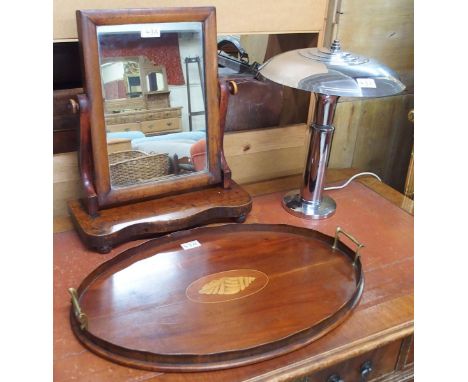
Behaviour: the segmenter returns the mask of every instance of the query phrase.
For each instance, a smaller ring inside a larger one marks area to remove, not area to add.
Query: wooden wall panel
[[[364,171],[376,171],[389,184],[398,189],[405,178],[413,140],[413,126],[406,120],[407,113],[413,106],[413,95],[408,94],[388,98],[358,101],[344,100],[338,104],[335,120],[335,132],[329,166],[335,168],[356,167]],[[293,3],[286,0],[253,3],[246,1],[213,0],[204,2],[200,0],[173,1],[165,0],[137,0],[131,3],[124,0],[74,1],[54,0],[54,39],[76,39],[75,9],[213,5],[217,6],[218,30],[220,34],[236,33],[240,34],[277,32],[282,33],[322,31],[328,0],[303,0]],[[345,49],[374,57],[398,71],[411,92],[413,74],[413,0],[342,0],[339,35]],[[305,151],[305,124],[280,128],[225,134],[225,147],[227,160],[233,172],[234,179],[241,184],[301,173],[303,168]],[[67,215],[66,200],[80,197],[81,191],[75,152],[54,156],[54,221],[60,221]]]
[[[248,154],[226,158],[233,173],[233,179],[237,182],[241,184],[277,178],[300,173],[302,172],[305,152],[302,147],[295,148],[277,149],[258,153]]]
[[[335,128],[329,162],[328,165],[331,168],[348,168],[352,166],[357,134],[359,128],[362,102],[339,102],[335,113],[334,124]]]
[[[405,95],[384,98],[350,102],[346,101],[338,104],[335,120],[335,131],[329,164],[330,168],[347,168],[352,167],[365,171],[373,171],[382,177],[386,183],[399,190],[403,190],[405,176],[413,143],[413,125],[407,120],[406,115],[413,107],[413,95]],[[229,133],[225,134],[224,146],[227,161],[233,173],[234,180],[241,184],[270,179],[283,176],[299,174],[303,171],[305,152],[306,125],[296,125],[281,128]],[[68,216],[66,201],[81,196],[81,191],[76,152],[54,155],[54,217]]]
[[[137,0],[133,1],[123,0],[100,0],[96,1],[82,0],[71,1],[67,0],[54,0],[54,40],[77,38],[75,11],[79,9],[136,8],[191,6],[215,6],[217,10],[217,32],[226,34],[235,33],[262,33],[279,32],[283,33],[296,32],[317,32],[323,30],[328,0],[299,0],[292,2],[288,0],[265,1],[231,0]]]
[[[82,196],[82,187],[78,169],[77,152],[69,152],[71,153],[57,154],[53,156],[53,203],[54,225],[54,232],[60,231],[61,225],[60,223],[63,219],[63,217],[68,216],[67,201],[72,199],[76,199]]]
[[[306,124],[301,124],[280,128],[263,129],[239,132],[226,133],[224,137],[224,146],[225,156],[229,158],[246,154],[250,154],[283,148],[295,148],[303,146],[306,130]]]
[[[382,176],[385,164],[383,160],[388,147],[392,132],[393,122],[389,117],[393,117],[395,106],[394,99],[390,98],[386,98],[381,100],[358,101],[361,103],[366,102],[363,108],[365,112],[360,113],[359,130],[356,140],[356,145],[353,157],[353,165],[360,169],[366,169],[376,172]]]
[[[259,130],[225,134],[224,145],[226,159],[230,167],[235,181],[241,184],[295,174],[302,172],[305,154],[305,143],[306,125],[302,124],[280,128]]]
[[[338,25],[338,36],[345,50],[374,58],[387,65],[399,73],[403,81],[407,86],[410,93],[413,88],[414,48],[414,0],[330,0],[330,10],[332,10],[335,2],[338,2],[338,9],[342,13],[337,19]],[[327,45],[333,37],[332,28],[327,28],[327,34],[324,38]],[[328,15],[328,19],[332,19],[332,15]]]
[[[240,132],[226,133],[224,143],[226,159],[233,173],[233,179],[241,184],[301,173],[303,169],[305,151],[304,146],[305,142],[306,124],[277,128]],[[76,152],[54,155],[54,196],[53,200],[54,216],[56,223],[55,231],[61,231],[63,227],[68,228],[69,224],[64,224],[65,218],[68,214],[66,202],[71,199],[82,197],[82,192]]]
[[[414,108],[414,96],[411,94],[406,95],[395,97],[393,113],[390,117],[392,122],[392,131],[391,138],[388,145],[385,160],[385,166],[383,172],[383,177],[386,183],[404,194],[405,181],[407,177],[409,164],[411,160],[414,143],[414,124],[408,120],[408,112]]]
[[[406,175],[413,145],[413,124],[407,120],[407,113],[413,108],[414,98],[411,94],[397,96],[357,101],[346,101],[339,104],[335,116],[335,132],[329,166],[333,168],[346,168],[351,167],[365,171],[372,171],[382,177],[385,182],[403,193]]]
[[[324,40],[327,46],[337,34],[344,50],[374,58],[387,65],[398,73],[407,87],[406,91],[401,95],[382,99],[364,100],[341,99],[335,115],[335,134],[329,166],[339,168],[353,167],[367,171],[373,171],[382,176],[385,182],[402,192],[413,142],[413,129],[407,120],[407,114],[413,104],[414,76],[414,29],[414,0],[330,0],[327,24]],[[337,26],[330,25],[335,22]],[[340,13],[335,15],[335,10]]]

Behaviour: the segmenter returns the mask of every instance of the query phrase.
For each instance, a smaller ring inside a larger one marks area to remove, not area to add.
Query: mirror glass
[[[206,110],[204,92],[204,59],[202,22],[184,22],[180,23],[134,24],[97,26],[97,32],[107,146],[112,189],[169,180],[207,170],[206,140]]]

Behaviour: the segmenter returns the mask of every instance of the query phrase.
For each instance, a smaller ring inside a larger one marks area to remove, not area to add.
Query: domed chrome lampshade
[[[270,59],[259,68],[259,72],[268,79],[286,86],[321,94],[337,96],[360,97],[379,97],[393,95],[399,93],[405,89],[404,84],[400,82],[396,73],[389,68],[375,60],[355,55],[351,53],[341,51],[339,42],[335,40],[329,49],[308,48],[290,51],[278,55]]]
[[[377,61],[342,51],[339,41],[335,40],[329,49],[310,48],[295,50],[283,53],[271,58],[259,68],[259,73],[266,78],[274,82],[291,87],[316,93],[316,104],[314,120],[309,130],[308,148],[303,178],[303,182],[300,193],[294,192],[287,194],[283,200],[283,205],[287,211],[297,216],[309,219],[319,219],[332,216],[336,209],[336,204],[330,197],[322,195],[324,173],[330,150],[331,140],[334,129],[332,123],[337,101],[340,96],[355,97],[380,97],[393,95],[399,93],[405,89],[405,85],[400,81],[397,74],[389,68]]]

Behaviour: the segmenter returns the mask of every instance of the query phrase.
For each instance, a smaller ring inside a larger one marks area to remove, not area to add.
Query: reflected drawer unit
[[[182,131],[181,116],[181,106],[172,108],[149,110],[130,112],[117,113],[114,115],[107,115],[105,119],[107,132],[141,131],[147,135],[154,135],[171,132],[177,132]]]
[[[168,131],[174,132],[181,131],[181,124],[180,118],[166,118],[164,119],[160,119],[149,121],[145,121],[140,124],[142,132],[146,134],[150,134],[162,132],[170,132]]]

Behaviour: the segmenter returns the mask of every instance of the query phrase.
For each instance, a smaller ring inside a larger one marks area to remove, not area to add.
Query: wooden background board
[[[414,127],[407,117],[408,112],[414,107],[414,96],[410,94],[366,100],[346,100],[338,103],[334,122],[335,128],[329,164],[333,168],[355,168],[359,170],[375,172],[388,184],[403,193],[404,185],[414,139]]]
[[[79,198],[84,196],[83,189],[78,168],[78,155],[76,152],[53,155],[53,209],[54,219],[59,217],[68,216],[67,201]]]
[[[403,82],[407,85],[409,94],[413,92],[414,49],[414,0],[330,0],[330,4],[327,19],[327,25],[324,37],[325,46],[330,44],[336,32],[344,50],[371,57],[387,65],[400,74]],[[342,13],[336,16],[332,13],[335,9]],[[339,25],[333,29],[334,21]]]
[[[239,33],[268,33],[280,31],[284,33],[291,32],[318,32],[323,29],[328,0],[300,0],[293,2],[286,0],[252,2],[248,0],[138,0],[133,1],[123,0],[100,0],[96,1],[82,0],[73,1],[65,0],[54,0],[53,6],[54,10],[54,40],[75,39],[77,36],[75,16],[75,11],[81,9],[149,8],[162,7],[216,6],[217,10],[217,26],[218,33],[228,34]]]
[[[388,183],[402,192],[413,142],[413,126],[409,124],[406,118],[409,109],[413,107],[412,83],[413,63],[413,1],[395,0],[342,0],[342,14],[340,18],[340,35],[344,48],[374,57],[400,72],[409,88],[407,94],[381,99],[354,101],[344,99],[338,105],[335,117],[335,132],[329,166],[333,168],[348,168],[352,166],[364,171],[375,171]],[[242,184],[302,173],[304,163],[305,124],[271,129],[226,134],[225,141],[228,162],[232,170],[234,180]],[[285,0],[273,3],[269,2],[239,6],[239,2],[220,0],[211,3],[218,7],[218,33],[266,33],[270,32],[285,33],[299,30],[314,31],[314,20],[323,20],[327,1],[319,2],[308,0],[291,3]],[[54,155],[54,220],[59,227],[68,224],[65,202],[81,194],[76,163],[76,153]],[[115,7],[128,2],[109,0],[93,2],[54,0],[54,38],[76,38],[75,32],[74,9],[82,7]],[[146,1],[131,4],[145,6]],[[192,1],[186,4],[199,4],[203,2]],[[328,22],[332,21],[332,16],[328,15]],[[322,37],[325,33],[320,33],[319,44]]]
[[[407,88],[403,94],[382,99],[366,100],[341,99],[335,115],[335,123],[336,129],[331,153],[330,166],[340,168],[352,167],[366,171],[376,172],[387,183],[401,192],[403,191],[413,144],[413,126],[407,119],[408,112],[413,109],[414,73],[414,0],[330,0],[324,37],[325,46],[330,44],[336,33],[344,50],[374,58],[396,71]]]
[[[226,133],[224,139],[224,144],[226,159],[231,169],[233,175],[233,179],[242,184],[285,176],[302,172],[304,162],[305,150],[306,124],[301,124],[282,128],[258,130],[235,133]]]
[[[406,117],[408,111],[413,108],[413,95],[408,95],[350,102],[346,101],[338,103],[335,119],[335,130],[329,164],[330,168],[355,168],[362,171],[374,171],[387,183],[402,192],[404,185],[413,142],[413,124],[408,121]],[[306,124],[301,124],[279,128],[227,133],[224,138],[224,144],[226,159],[232,171],[233,179],[240,185],[302,173],[304,167],[305,153]],[[77,198],[82,194],[79,178],[76,152],[54,155],[54,216],[57,226],[68,220],[66,201]]]

